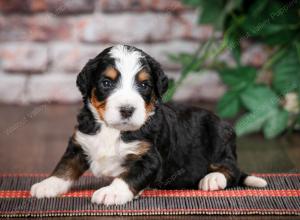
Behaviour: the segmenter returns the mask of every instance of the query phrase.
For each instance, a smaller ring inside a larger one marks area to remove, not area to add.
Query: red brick
[[[0,0],[0,12],[9,13],[25,13],[40,12],[45,11],[47,7],[45,1],[43,0]]]
[[[80,40],[84,42],[95,43],[101,42],[108,43],[106,42],[121,43],[149,42],[156,41],[165,41],[170,39],[171,29],[170,23],[171,21],[171,17],[167,15],[163,14],[159,14],[155,15],[151,13],[145,13],[138,15],[130,14],[126,14],[112,15],[99,15],[94,17],[82,18],[79,22],[77,27],[77,31],[79,35]]]
[[[81,96],[79,91],[76,86],[76,75],[71,74],[55,73],[48,73],[41,75],[34,75],[30,76],[28,82],[26,98],[30,103],[53,102],[68,103],[72,103],[77,102],[81,100]]]
[[[186,13],[181,14],[175,19],[174,20],[172,26],[173,27],[172,32],[172,36],[185,39],[192,40],[196,40],[205,41],[212,37],[213,35],[213,30],[212,26],[206,25],[199,25],[197,22],[198,11],[191,11]]]
[[[148,1],[150,2],[152,10],[156,11],[173,12],[178,12],[189,8],[185,7],[180,0],[158,0],[150,1],[152,0]]]
[[[63,43],[55,43],[50,46],[49,52],[50,56],[50,60],[52,60],[52,68],[58,71],[65,72],[78,73],[83,67],[89,59],[94,57],[104,49],[111,45],[105,44],[86,45],[82,45]],[[181,68],[181,65],[172,61],[168,58],[168,54],[177,54],[180,52],[193,53],[198,44],[197,42],[177,41],[170,41],[172,42],[149,44],[140,43],[133,45],[148,53],[160,62],[165,70],[177,70]]]
[[[144,11],[149,10],[149,6],[147,2],[148,1],[130,0],[98,0],[100,7],[100,9],[104,12],[111,12],[130,11]]]
[[[164,68],[170,70],[177,70],[181,68],[182,67],[180,64],[173,61],[167,56],[171,54],[175,55],[181,53],[194,53],[198,45],[198,42],[183,41],[175,40],[176,41],[171,41],[163,43],[147,44],[136,44],[137,47],[143,50],[149,54],[161,63]]]
[[[25,95],[26,75],[16,74],[9,74],[1,73],[0,71],[0,83],[1,81],[0,92],[1,96],[0,97],[0,102],[5,103],[21,104],[25,103],[26,99]]]
[[[236,66],[236,62],[232,55],[231,51],[228,49],[226,50],[225,50],[220,54],[219,55],[216,59],[220,62],[222,62],[226,63],[229,67],[233,67]]]
[[[15,43],[8,43],[0,45],[0,58],[3,69],[8,72],[31,73],[35,73],[46,72],[48,65],[48,56],[47,49],[44,45],[28,43],[19,43],[13,42]]]
[[[169,80],[178,80],[180,78],[180,74],[181,74],[180,70],[171,71],[173,70],[169,71],[171,70],[166,70],[164,71],[167,76]]]
[[[251,45],[245,49],[244,50],[242,54],[242,58],[241,59],[243,64],[248,65],[250,65],[256,67],[260,67],[265,63],[268,58],[269,54],[271,51],[267,47],[262,45],[257,44],[255,45]]]
[[[72,27],[67,20],[63,19],[63,20],[49,14],[41,14],[43,15],[37,15],[28,17],[28,16],[24,17],[19,15],[16,15],[7,17],[1,16],[0,19],[0,41],[21,41],[19,40],[28,41],[38,41],[61,40],[69,40],[72,36]]]
[[[94,45],[80,45],[64,43],[53,43],[50,48],[50,52],[51,60],[53,61],[53,65],[52,68],[57,71],[62,72],[79,73],[79,72],[88,61],[90,59],[94,57],[104,49],[110,45],[104,45],[100,44]]]
[[[78,73],[89,59],[95,57],[99,53],[105,48],[110,46],[106,44],[92,45],[77,45],[64,43],[56,44],[51,44],[50,51],[50,55],[53,62],[53,68],[59,71],[63,71],[67,72]],[[172,61],[168,58],[168,54],[177,54],[180,52],[193,53],[198,44],[199,43],[194,42],[176,41],[171,41],[173,42],[150,44],[133,44],[137,47],[143,50],[148,53],[152,56],[159,61],[166,70],[177,70],[181,68],[181,65]]]
[[[187,8],[182,4],[180,0],[127,0],[98,0],[100,7],[101,10],[105,12],[109,12],[116,13],[124,11],[135,11],[140,12],[145,11],[149,11],[172,12],[178,12],[183,10]]]
[[[54,14],[59,16],[64,15],[76,14],[81,13],[90,13],[94,11],[95,7],[95,5],[94,0],[46,0],[48,10]]]
[[[168,58],[168,54],[177,54],[181,52],[193,53],[200,44],[212,37],[213,31],[211,26],[197,25],[198,12],[183,6],[178,0],[48,0],[0,0],[0,95],[0,102],[14,103],[39,102],[55,101],[60,102],[75,102],[81,99],[75,84],[76,76],[88,60],[96,55],[112,43],[122,43],[131,44],[144,50],[160,62],[170,78],[178,79],[182,66],[178,63],[172,61]],[[216,100],[224,91],[224,86],[217,77],[215,73],[202,75],[190,75],[175,95],[176,100],[195,99]],[[260,45],[253,45],[250,41],[245,44],[242,40],[243,46],[242,63],[258,67],[266,61],[269,53],[268,49]],[[231,66],[235,64],[228,48],[218,59],[225,62]],[[17,73],[44,73],[29,76]],[[215,36],[219,38],[223,35],[218,32]],[[105,13],[93,13],[96,9]],[[85,15],[75,16],[82,13]],[[18,72],[13,74],[7,72]]]
[[[222,82],[221,82],[217,73],[210,71],[205,71],[202,73],[193,73],[188,76],[183,82],[176,92],[174,96],[174,100],[179,101],[187,100],[200,101],[217,101],[224,93],[226,89],[226,88]]]

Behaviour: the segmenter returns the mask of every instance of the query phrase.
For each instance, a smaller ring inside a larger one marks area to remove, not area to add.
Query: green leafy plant
[[[255,0],[251,1],[245,0],[182,0],[185,4],[200,9],[198,23],[213,25],[215,29],[224,33],[221,41],[213,38],[205,44],[199,43],[199,47],[194,54],[183,53],[171,56],[171,59],[181,63],[183,71],[179,80],[172,83],[164,99],[169,101],[184,79],[190,74],[205,68],[215,69],[224,83],[228,88],[227,92],[220,99],[217,105],[217,113],[224,118],[232,118],[240,115],[235,127],[237,134],[242,135],[262,130],[266,138],[273,138],[288,130],[292,130],[300,127],[299,101],[300,93],[300,2],[296,0],[285,1],[281,0]],[[244,40],[259,42],[268,46],[272,52],[269,58],[262,67],[256,68],[241,64],[241,44]],[[227,66],[226,63],[218,61],[218,57],[225,50],[229,50],[235,60],[236,65],[232,67]],[[271,77],[261,77],[268,75]],[[266,78],[270,80],[260,80]]]

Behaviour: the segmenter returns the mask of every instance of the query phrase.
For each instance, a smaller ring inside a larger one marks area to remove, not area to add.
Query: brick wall
[[[180,71],[180,65],[170,61],[167,57],[167,53],[188,52],[194,51],[199,42],[203,42],[210,38],[213,32],[210,26],[196,26],[197,12],[182,5],[179,0],[51,0],[0,0],[0,102],[23,104],[42,102],[61,102],[65,103],[76,102],[80,100],[80,95],[75,85],[76,76],[88,59],[95,56],[104,48],[116,43],[132,44],[144,50],[161,62],[167,74],[172,78],[178,78]],[[175,99],[200,99],[215,100],[223,93],[225,88],[220,82],[217,74],[208,71],[205,75],[191,75],[176,94]],[[264,59],[264,55],[260,46],[249,48],[249,52],[244,57],[245,62],[260,66]],[[224,54],[225,59],[230,63],[230,56]]]

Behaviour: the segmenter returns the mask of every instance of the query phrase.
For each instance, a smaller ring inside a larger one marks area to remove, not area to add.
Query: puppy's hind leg
[[[209,191],[211,191],[225,189],[225,188],[227,185],[227,180],[224,174],[220,172],[213,172],[208,174],[200,180],[198,188],[202,190]]]
[[[240,171],[237,165],[236,144],[235,138],[235,134],[233,128],[227,123],[223,121],[216,125],[214,130],[216,137],[212,143],[213,147],[212,146],[211,159],[212,163],[208,166],[208,174],[201,179],[199,183],[199,189],[206,190],[217,190],[224,189],[228,187],[243,186],[261,187],[265,187],[267,184],[265,180],[261,178],[253,176],[250,176]]]
[[[238,185],[239,177],[240,179],[240,172],[238,168],[235,165],[234,161],[230,160],[225,162],[216,164],[211,164],[208,169],[208,174],[201,179],[199,183],[199,187],[198,188],[202,190],[209,191],[225,189],[225,188]]]
[[[267,186],[267,183],[265,179],[259,177],[248,175],[244,173],[239,171],[239,169],[234,166],[230,168],[229,169],[230,166],[226,167],[225,165],[215,165],[215,164],[210,166],[210,172],[200,180],[198,188],[202,190],[209,191],[219,190],[227,188],[227,187],[242,186],[257,187],[262,188]]]
[[[256,176],[248,175],[243,179],[242,183],[244,186],[255,187],[257,187],[262,188],[267,186],[267,181],[264,179]]]

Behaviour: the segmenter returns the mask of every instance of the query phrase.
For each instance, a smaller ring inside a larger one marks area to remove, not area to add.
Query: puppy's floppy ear
[[[84,102],[86,102],[87,98],[90,97],[93,85],[94,82],[95,84],[95,79],[92,77],[95,77],[95,74],[92,74],[97,71],[101,71],[101,67],[99,70],[98,67],[99,66],[103,65],[103,63],[108,62],[109,59],[111,59],[109,55],[108,54],[112,47],[109,47],[105,49],[94,58],[89,60],[78,75],[76,83],[83,97]],[[109,61],[112,62],[112,60]]]
[[[155,84],[155,92],[158,99],[161,100],[162,97],[165,92],[167,91],[168,87],[168,79],[163,70],[161,66],[155,59],[148,55],[146,55],[146,58],[150,67],[152,74],[153,79]]]
[[[86,65],[83,68],[77,77],[76,84],[80,91],[83,97],[83,100],[86,101],[90,94],[91,93],[92,85],[91,80],[92,82],[92,73],[95,69],[95,63],[93,59],[90,59]]]

